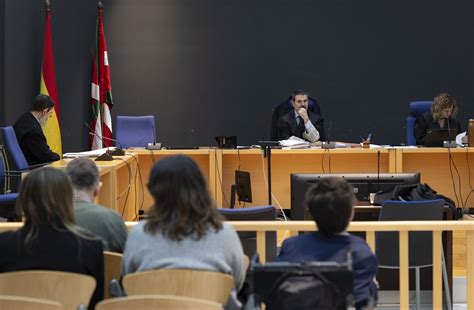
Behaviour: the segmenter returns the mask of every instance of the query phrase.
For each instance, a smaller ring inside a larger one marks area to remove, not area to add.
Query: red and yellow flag
[[[40,93],[50,96],[54,100],[55,104],[54,110],[51,119],[50,117],[43,128],[43,131],[46,137],[48,144],[52,151],[62,156],[62,151],[61,134],[59,125],[60,109],[54,66],[54,60],[52,44],[51,25],[51,8],[48,0],[45,7],[46,15],[46,20],[44,32],[43,54],[40,87]]]

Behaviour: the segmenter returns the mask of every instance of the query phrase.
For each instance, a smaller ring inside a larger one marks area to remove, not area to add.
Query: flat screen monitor
[[[369,202],[370,193],[374,193],[391,189],[398,185],[415,184],[420,182],[420,173],[379,173],[348,173],[346,174],[291,174],[290,180],[291,184],[291,218],[294,220],[304,220],[305,207],[304,203],[306,191],[308,190],[310,186],[316,183],[322,178],[335,177],[341,177],[347,180],[354,188],[354,193],[359,201],[365,201]]]
[[[231,203],[230,207],[233,208],[235,204],[235,194],[237,194],[238,200],[240,202],[247,202],[251,203],[252,199],[251,180],[250,173],[245,171],[235,170],[235,184],[231,186]]]

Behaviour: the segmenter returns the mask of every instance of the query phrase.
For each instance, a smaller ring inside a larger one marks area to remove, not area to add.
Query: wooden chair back
[[[23,271],[9,272],[0,274],[0,295],[21,296],[45,299],[59,302],[66,310],[76,310],[79,304],[88,305],[96,285],[96,281],[92,276],[66,272],[38,270],[30,270],[28,271]]]
[[[117,279],[115,280],[120,281],[121,275],[121,266],[123,254],[109,251],[104,251],[104,286],[105,284],[104,293],[104,300],[112,297],[109,290],[109,285],[112,279]]]
[[[161,269],[136,273],[126,275],[123,279],[123,285],[125,290],[128,295],[147,295],[154,294],[180,296],[202,299],[217,302],[221,304],[226,304],[231,291],[234,285],[233,277],[229,275],[217,272],[198,270],[170,269]]]
[[[116,298],[102,301],[96,305],[96,310],[127,310],[131,309],[150,310],[160,309],[173,310],[193,310],[197,309],[202,310],[221,310],[222,306],[218,303],[198,299],[179,296],[153,295],[137,295],[128,297]]]
[[[64,310],[63,306],[58,302],[54,301],[28,297],[18,296],[0,296],[0,309],[5,310],[29,310],[33,309],[38,310]]]

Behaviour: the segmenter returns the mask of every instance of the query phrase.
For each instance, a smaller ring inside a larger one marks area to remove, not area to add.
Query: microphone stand
[[[93,135],[97,137],[101,140],[103,141],[105,140],[114,142],[120,146],[116,146],[114,150],[108,150],[103,154],[98,157],[97,157],[96,161],[109,161],[113,160],[112,156],[123,156],[125,155],[125,151],[121,146],[120,142],[119,142],[115,139],[110,138],[99,135],[91,128],[87,122],[84,122],[84,124],[89,130],[89,135]],[[110,156],[105,156],[103,155],[107,154]]]
[[[272,194],[271,187],[272,183],[271,178],[271,147],[279,145],[278,142],[274,141],[259,141],[258,145],[259,144],[262,148],[263,154],[264,154],[264,158],[267,158],[267,175],[268,195],[268,204],[272,206]]]
[[[457,146],[457,144],[455,140],[453,141],[451,137],[451,130],[450,126],[449,117],[447,117],[446,120],[448,128],[448,141],[443,141],[443,147],[446,148],[456,148]]]

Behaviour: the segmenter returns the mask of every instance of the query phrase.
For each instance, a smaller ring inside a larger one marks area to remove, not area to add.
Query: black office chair
[[[383,202],[378,221],[434,221],[443,219],[443,210],[446,203],[442,198],[436,200],[414,201],[393,201],[391,200]],[[418,310],[420,307],[420,268],[429,267],[433,266],[432,257],[432,232],[409,232],[409,269],[415,269],[416,291],[416,305]],[[395,269],[399,269],[399,236],[398,232],[381,232],[376,234],[376,254],[380,268]],[[445,261],[443,252],[442,263],[443,279],[445,290],[446,303],[451,310],[451,301]]]
[[[278,136],[278,132],[277,125],[279,118],[283,115],[289,112],[293,108],[291,100],[292,100],[291,95],[289,98],[274,107],[272,111],[271,133],[270,140],[275,141],[282,140]],[[320,106],[314,98],[308,97],[308,110],[322,117],[321,110]],[[320,136],[320,140],[323,141],[325,140],[324,128],[319,132]]]
[[[276,219],[276,212],[274,206],[258,206],[260,207],[236,208],[222,208],[218,209],[219,213],[223,215],[228,221],[272,221]],[[256,232],[238,232],[245,255],[252,257],[256,251]],[[277,250],[276,241],[276,232],[266,232],[266,261],[274,261],[276,258]]]

